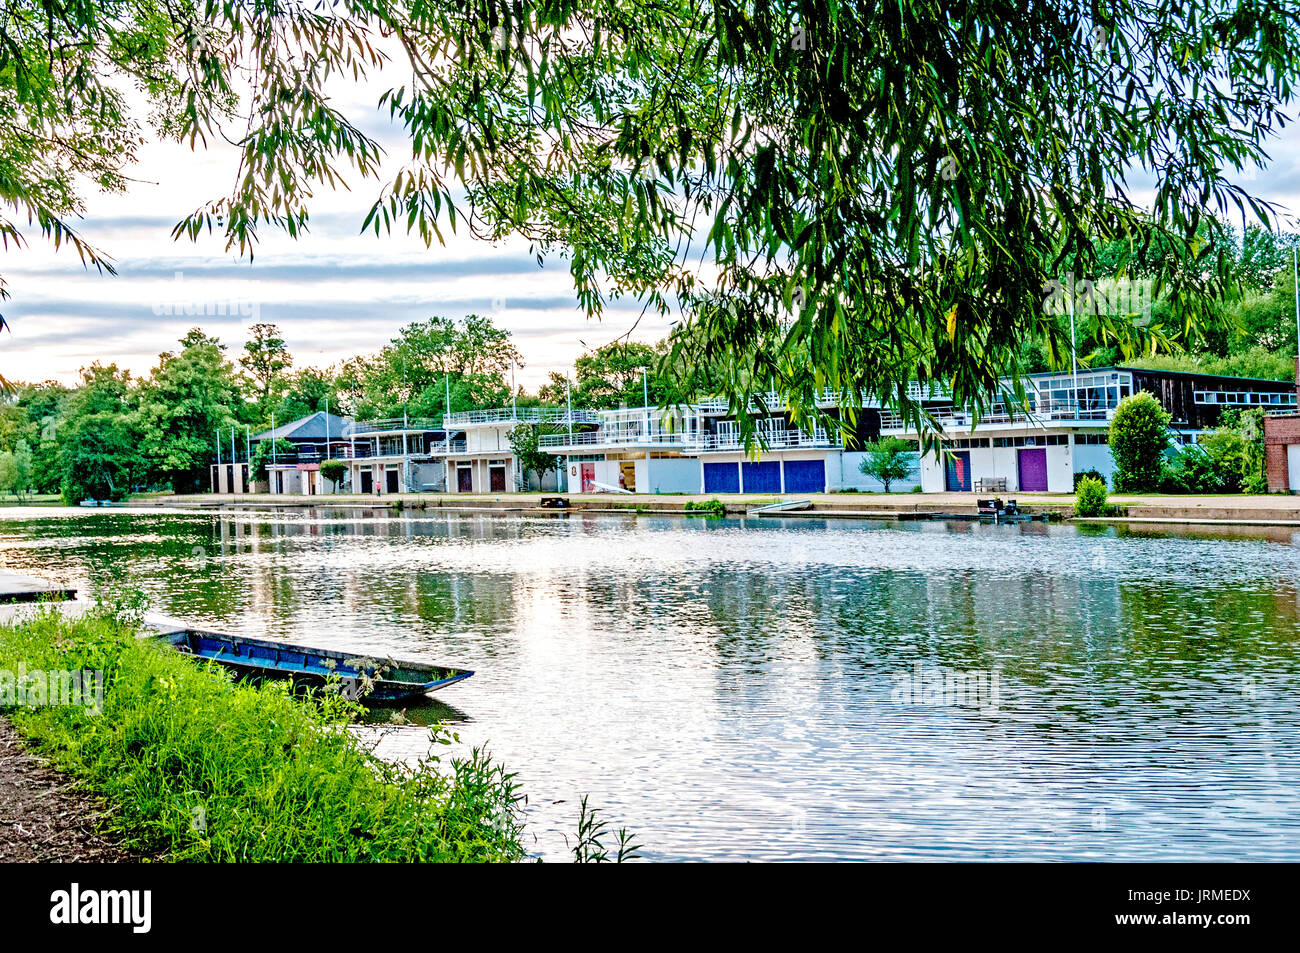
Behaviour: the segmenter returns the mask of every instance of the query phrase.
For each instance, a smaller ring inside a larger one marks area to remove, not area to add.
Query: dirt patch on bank
[[[103,805],[93,797],[72,787],[66,777],[43,763],[23,746],[21,736],[6,719],[0,717],[0,862],[126,862],[140,859],[106,836],[96,832],[97,823],[104,811]]]

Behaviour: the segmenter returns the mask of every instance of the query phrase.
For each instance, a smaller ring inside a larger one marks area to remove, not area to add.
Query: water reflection
[[[576,514],[543,517],[324,508],[283,512],[213,513],[18,511],[0,512],[0,548],[9,567],[97,586],[138,585],[168,614],[248,634],[422,658],[475,668],[478,676],[407,716],[416,724],[448,718],[467,744],[489,743],[527,785],[538,852],[561,855],[582,792],[640,834],[653,856],[668,858],[886,857],[893,858],[1297,859],[1300,855],[1300,752],[1296,745],[1300,550],[1288,529],[1232,527],[1171,532],[1140,525],[1098,527],[782,520],[704,520]],[[914,671],[999,679],[998,705],[899,702],[897,679]],[[401,752],[418,746],[422,734],[413,727],[389,733]]]

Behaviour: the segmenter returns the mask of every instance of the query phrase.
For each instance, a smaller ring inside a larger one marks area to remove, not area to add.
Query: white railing
[[[360,437],[364,434],[370,434],[383,433],[406,430],[415,431],[425,431],[441,429],[441,421],[436,418],[392,418],[379,420],[362,421],[355,423],[351,431],[351,435]]]
[[[686,435],[681,433],[653,433],[648,435],[638,432],[600,429],[600,430],[567,434],[542,435],[538,440],[539,447],[555,448],[606,446],[659,446],[682,447],[686,441]]]
[[[1040,424],[1045,422],[1083,420],[1106,421],[1114,415],[1115,407],[1065,400],[1038,400],[1028,412],[1022,407],[1008,408],[1004,403],[978,416],[979,425],[1012,424]],[[978,420],[973,413],[953,408],[930,408],[927,414],[944,429],[973,426]],[[881,410],[881,432],[893,431],[902,432],[910,430],[910,424],[898,412]]]
[[[601,419],[598,412],[576,409],[571,412],[561,408],[523,407],[518,408],[503,407],[481,410],[460,412],[447,415],[442,419],[447,426],[459,426],[496,423],[519,423],[564,425],[570,423],[599,423]]]
[[[768,430],[759,432],[755,439],[767,449],[779,449],[797,447],[820,448],[842,448],[842,440],[839,433],[820,430],[810,433],[799,430]],[[745,449],[744,440],[739,433],[726,433],[722,434],[698,433],[685,447],[687,453]]]
[[[924,387],[914,382],[908,385],[908,399],[916,401],[936,401],[946,399],[949,395],[948,389],[937,384]],[[773,390],[756,395],[751,407],[752,410],[785,411],[787,402]],[[714,397],[704,399],[693,405],[700,414],[721,414],[729,412],[729,403],[725,398]],[[818,407],[836,407],[844,403],[843,395],[827,390],[818,393],[814,401]],[[860,407],[873,408],[880,406],[878,401],[869,398],[861,402]]]

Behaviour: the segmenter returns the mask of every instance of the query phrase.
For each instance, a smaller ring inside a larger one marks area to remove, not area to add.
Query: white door
[[[1294,492],[1300,491],[1300,445],[1293,444],[1287,446],[1288,480],[1289,489]]]

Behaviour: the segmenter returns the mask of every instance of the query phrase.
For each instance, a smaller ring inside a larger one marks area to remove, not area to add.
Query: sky
[[[80,235],[111,256],[119,273],[110,277],[84,267],[72,249],[57,250],[34,234],[26,249],[6,250],[3,268],[11,298],[0,306],[13,331],[0,333],[0,376],[12,381],[56,380],[75,385],[81,368],[94,361],[111,362],[142,376],[193,326],[217,336],[236,357],[252,323],[277,324],[298,367],[329,365],[352,356],[377,352],[406,324],[436,315],[457,318],[469,313],[489,315],[512,334],[525,362],[516,375],[517,384],[534,391],[554,371],[566,374],[579,354],[629,334],[632,340],[655,341],[669,332],[670,320],[644,311],[636,301],[610,303],[602,320],[589,319],[578,309],[566,262],[557,256],[539,267],[524,242],[489,244],[460,234],[430,248],[401,232],[380,236],[358,233],[369,207],[408,151],[403,136],[374,110],[375,90],[357,89],[343,105],[385,148],[388,156],[379,180],[350,178],[351,191],[323,191],[312,201],[310,233],[296,240],[267,229],[251,263],[225,251],[220,235],[172,240],[170,230],[183,216],[230,190],[236,166],[234,150],[225,146],[195,153],[186,145],[152,141],[142,148],[127,191],[120,194],[88,193]],[[1292,125],[1271,146],[1272,164],[1242,181],[1252,193],[1300,214],[1300,126]]]
[[[523,241],[492,244],[444,230],[448,244],[428,247],[401,229],[389,234],[359,233],[367,211],[410,152],[402,132],[375,109],[382,87],[378,80],[340,96],[340,107],[386,149],[379,179],[345,175],[351,190],[320,190],[310,203],[310,232],[296,240],[265,227],[251,263],[226,250],[219,234],[173,240],[169,232],[182,217],[231,191],[237,167],[237,151],[226,145],[193,152],[188,145],[151,140],[141,148],[125,194],[85,193],[86,210],[77,232],[114,261],[115,277],[85,268],[72,248],[57,250],[33,231],[25,249],[7,249],[1,267],[11,297],[0,308],[13,333],[0,331],[0,376],[11,381],[55,380],[75,385],[83,367],[96,360],[146,375],[192,326],[217,336],[236,358],[254,322],[277,324],[297,367],[327,365],[384,347],[404,325],[436,316],[487,315],[510,331],[525,363],[516,372],[517,384],[533,391],[554,371],[567,374],[580,353],[621,338],[651,342],[666,336],[672,320],[645,311],[636,300],[607,302],[602,319],[588,319],[578,307],[566,260],[552,255],[541,268]]]

